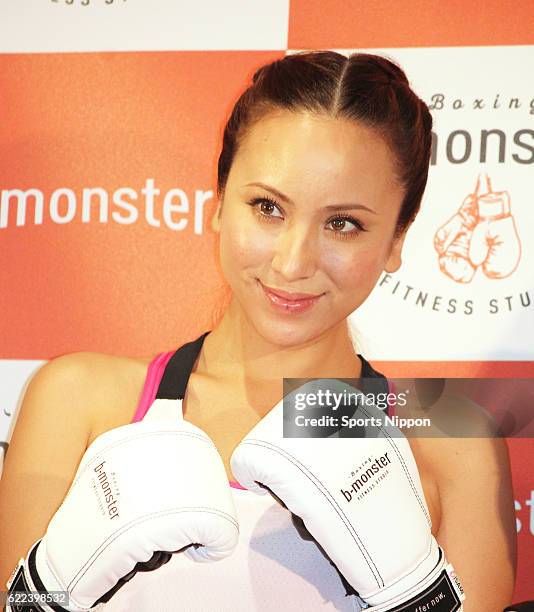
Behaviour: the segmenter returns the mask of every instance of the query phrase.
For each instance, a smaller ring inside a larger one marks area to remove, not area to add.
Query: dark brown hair
[[[306,111],[336,118],[352,119],[377,130],[391,149],[396,160],[397,180],[406,191],[397,222],[397,232],[402,232],[413,220],[418,212],[426,184],[430,159],[432,118],[427,106],[413,91],[403,70],[389,59],[375,55],[355,52],[348,57],[334,51],[313,51],[291,54],[261,67],[253,74],[252,83],[241,95],[234,106],[224,130],[222,148],[218,162],[217,192],[220,199],[223,195],[230,169],[241,140],[249,127],[272,110]]]

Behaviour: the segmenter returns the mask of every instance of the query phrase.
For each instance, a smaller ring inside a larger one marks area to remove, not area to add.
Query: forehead
[[[276,111],[268,114],[252,125],[244,134],[234,161],[236,173],[251,180],[285,181],[290,189],[292,178],[300,184],[304,179],[309,187],[318,188],[335,184],[341,189],[350,187],[355,181],[374,184],[376,188],[389,189],[398,187],[395,172],[395,157],[378,131],[354,120],[335,118],[303,112]]]

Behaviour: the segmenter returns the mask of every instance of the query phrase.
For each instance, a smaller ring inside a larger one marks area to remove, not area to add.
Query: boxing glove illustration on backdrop
[[[478,220],[478,194],[480,187],[480,176],[477,181],[474,193],[468,195],[464,200],[459,210],[443,225],[437,231],[434,237],[434,246],[439,256],[438,262],[442,272],[457,282],[470,283],[476,271],[476,267],[469,259],[469,246],[472,234]]]
[[[478,177],[474,192],[466,197],[459,210],[442,226],[437,231],[434,238],[434,246],[439,256],[439,265],[442,272],[457,282],[470,283],[477,269],[480,265],[484,273],[488,278],[496,279],[508,276],[515,270],[520,260],[521,250],[518,233],[510,209],[510,198],[508,192],[493,192],[489,177],[485,174]]]
[[[487,191],[478,197],[478,222],[472,233],[469,249],[469,258],[474,266],[482,266],[483,273],[489,278],[504,278],[508,276],[517,268],[521,255],[521,248],[518,233],[510,209],[510,198],[508,192],[492,192],[490,178],[485,176]]]

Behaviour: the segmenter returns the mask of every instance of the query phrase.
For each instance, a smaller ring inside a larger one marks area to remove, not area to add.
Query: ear
[[[406,236],[407,230],[404,230],[404,232],[393,240],[388,258],[385,265],[385,271],[390,273],[398,271],[402,263],[402,259],[401,255],[404,242]]]
[[[221,204],[221,200],[219,200],[217,206],[216,210],[211,220],[211,226],[212,230],[216,233],[220,233],[220,226]]]

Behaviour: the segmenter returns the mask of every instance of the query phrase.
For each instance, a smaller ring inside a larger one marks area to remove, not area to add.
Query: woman
[[[212,227],[219,234],[221,269],[232,291],[231,299],[215,329],[198,339],[190,360],[183,404],[184,417],[207,433],[220,452],[229,480],[234,481],[229,459],[238,442],[282,399],[282,378],[379,376],[355,351],[346,318],[366,300],[383,270],[394,272],[400,267],[403,239],[419,208],[427,179],[431,145],[431,116],[425,104],[412,91],[403,71],[387,59],[365,54],[341,55],[330,51],[294,54],[260,68],[235,106],[226,126],[218,169],[218,207]],[[171,355],[162,356],[147,370],[148,360],[78,352],[51,360],[30,382],[15,430],[0,486],[0,576],[4,584],[17,561],[41,535],[66,494],[84,451],[101,434],[142,417],[161,382],[162,370]],[[466,595],[465,612],[499,611],[512,600],[515,570],[514,511],[506,444],[492,439],[419,439],[410,439],[432,522],[432,532],[460,577]],[[290,609],[300,601],[299,609],[360,609],[356,596],[347,597],[339,577],[311,542],[302,541],[281,505],[262,499],[261,511],[241,531],[239,549],[229,558],[214,564],[187,564],[181,555],[156,571],[136,576],[137,595],[148,592],[159,576],[175,582],[181,601],[145,602],[145,609]],[[232,489],[242,519],[244,505],[261,503],[251,492]],[[116,604],[133,587],[134,580],[110,601]],[[246,585],[240,598],[238,583],[228,587],[236,579]],[[223,603],[234,592],[235,602]]]

